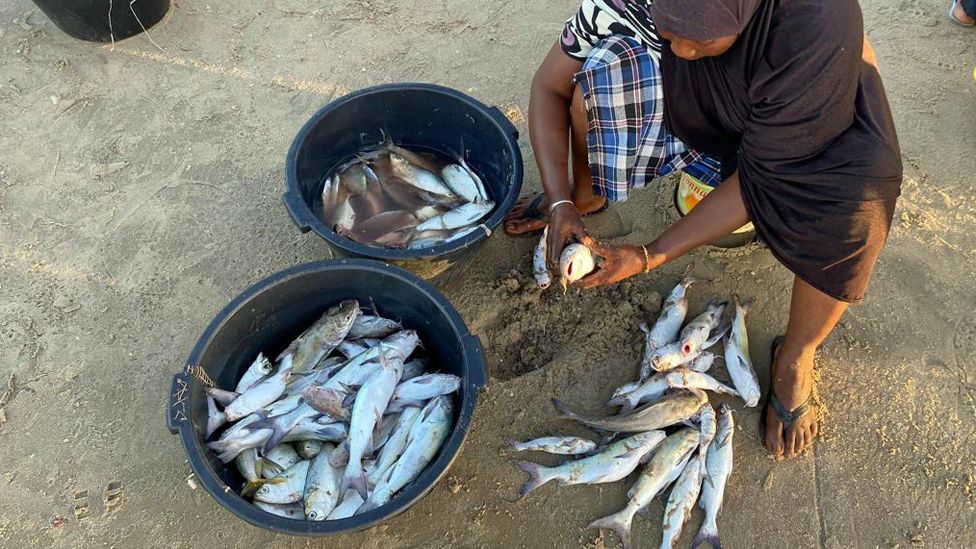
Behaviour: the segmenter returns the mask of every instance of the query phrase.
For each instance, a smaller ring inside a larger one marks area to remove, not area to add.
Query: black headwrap
[[[745,29],[756,10],[760,0],[655,0],[651,7],[652,16],[658,29],[688,39],[702,41],[737,35]]]
[[[862,58],[863,28],[858,0],[656,0],[653,9],[659,27],[689,38],[739,32],[735,44],[724,54],[692,61],[677,58],[666,45],[661,60],[666,122],[671,131],[692,148],[722,158],[723,166],[737,166],[743,200],[756,229],[773,253],[798,276],[827,294],[846,301],[860,301],[887,236],[901,182],[902,168],[897,138],[878,69]],[[678,8],[685,10],[679,27],[669,27]],[[689,32],[697,26],[710,29],[705,34]],[[727,15],[707,17],[704,13]]]

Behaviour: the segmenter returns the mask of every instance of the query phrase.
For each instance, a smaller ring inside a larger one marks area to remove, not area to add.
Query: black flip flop
[[[540,206],[545,199],[545,193],[538,193],[526,206],[520,218],[522,220],[535,220],[547,222],[548,217],[548,213],[543,211]],[[605,211],[609,208],[609,202],[607,199],[602,207],[592,212],[581,214],[581,217],[587,217],[599,214]],[[508,236],[518,237],[533,236],[542,232],[542,229],[532,231],[528,231],[514,235],[509,234],[506,230]]]
[[[812,393],[805,402],[792,411],[787,410],[775,393],[773,386],[773,369],[777,353],[785,340],[785,336],[777,336],[772,342],[770,350],[769,387],[760,415],[759,434],[761,444],[765,447],[767,426],[767,409],[771,406],[783,425],[785,430],[801,418],[809,413],[814,406]]]

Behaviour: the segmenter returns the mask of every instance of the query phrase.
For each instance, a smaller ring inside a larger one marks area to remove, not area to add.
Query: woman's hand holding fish
[[[653,255],[647,255],[641,246],[625,245],[615,246],[597,241],[586,235],[581,242],[596,255],[603,259],[596,271],[574,283],[577,288],[588,289],[619,282],[634,275],[649,271],[659,266]]]
[[[548,240],[547,244],[548,254],[548,264],[554,268],[559,265],[561,255],[565,246],[574,242],[581,242],[586,233],[585,227],[580,214],[574,205],[570,203],[562,203],[553,208],[549,215]]]

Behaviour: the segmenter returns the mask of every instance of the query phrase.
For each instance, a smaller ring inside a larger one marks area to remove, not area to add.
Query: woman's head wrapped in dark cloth
[[[651,7],[651,14],[658,29],[688,39],[699,41],[706,41],[740,34],[745,28],[755,12],[760,0],[655,0]]]

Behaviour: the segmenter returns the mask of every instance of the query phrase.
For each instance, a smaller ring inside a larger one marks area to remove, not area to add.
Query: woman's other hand
[[[646,255],[642,246],[624,245],[615,246],[597,241],[586,235],[580,242],[586,246],[596,255],[602,258],[602,263],[596,271],[574,283],[577,288],[588,289],[619,282],[634,275],[648,271],[656,267],[651,256]]]

